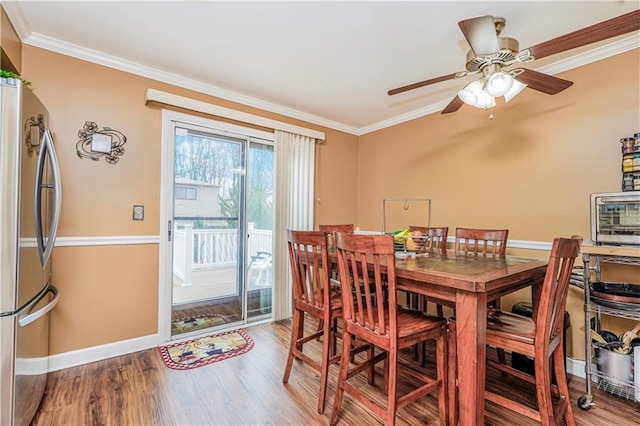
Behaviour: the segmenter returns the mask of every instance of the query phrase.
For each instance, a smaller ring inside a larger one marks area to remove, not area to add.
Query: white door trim
[[[173,178],[171,174],[174,155],[172,137],[172,128],[173,112],[162,109],[161,170],[160,200],[159,259],[158,310],[158,346],[171,340],[170,318],[171,306],[171,294],[166,283],[172,272],[172,263],[167,261],[171,251],[171,244],[168,240],[169,227],[168,222],[172,216],[171,212],[173,196]]]

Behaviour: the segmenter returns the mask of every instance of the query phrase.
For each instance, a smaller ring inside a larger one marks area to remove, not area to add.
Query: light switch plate
[[[144,220],[144,206],[142,205],[134,205],[133,208],[133,220],[141,221]]]

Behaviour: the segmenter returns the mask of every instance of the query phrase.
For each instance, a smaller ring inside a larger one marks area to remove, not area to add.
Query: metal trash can
[[[535,376],[534,358],[518,353],[512,353],[512,362],[511,360],[512,367]],[[531,303],[520,302],[512,306],[512,313],[532,318],[533,309]],[[563,333],[563,351],[565,366],[565,372],[567,367],[566,348],[566,334],[567,330],[570,326],[570,316],[568,312],[565,311]],[[555,376],[553,380],[555,384]]]

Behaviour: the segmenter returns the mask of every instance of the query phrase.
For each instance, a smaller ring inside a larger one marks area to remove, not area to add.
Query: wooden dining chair
[[[468,253],[499,256],[505,256],[507,247],[509,229],[484,229],[462,228],[456,228],[455,243],[454,249],[456,253]],[[503,350],[498,349],[498,358],[501,363],[506,364],[506,356]],[[488,303],[490,307],[500,309],[500,297]]]
[[[328,233],[328,245],[331,251],[334,247],[334,243],[333,241],[335,232],[350,233],[355,233],[355,228],[353,224],[326,224],[322,225],[319,225],[319,230]],[[338,270],[337,263],[333,264],[332,262],[331,271],[331,278],[334,284],[339,285],[339,274]]]
[[[455,249],[456,253],[490,254],[504,256],[506,252],[508,236],[508,229],[484,229],[456,228],[455,241]]]
[[[329,248],[333,248],[334,244],[333,239],[333,233],[338,232],[352,233],[356,230],[354,224],[319,224],[319,230],[324,232],[328,234],[328,244]],[[337,274],[337,266],[336,268],[336,276]]]
[[[533,357],[535,375],[531,375],[499,362],[487,359],[487,365],[535,385],[537,400],[537,409],[534,408],[515,399],[518,395],[504,395],[485,389],[485,399],[535,420],[545,426],[559,424],[562,417],[568,426],[576,425],[571,404],[565,368],[563,348],[564,344],[563,321],[571,272],[576,258],[580,252],[581,238],[555,238],[552,247],[534,318],[527,317],[493,308],[488,312],[486,338],[487,344],[495,347]],[[455,367],[455,340],[449,339],[449,365]],[[455,320],[450,321],[450,338],[455,336]],[[450,368],[451,372],[449,383],[450,387],[454,385],[455,368]],[[450,401],[455,401],[455,392],[451,391],[452,396]],[[553,397],[557,398],[556,408],[553,405]],[[555,384],[552,383],[552,371],[555,376]]]
[[[334,232],[340,232],[353,233],[355,230],[355,224],[319,224],[319,230],[327,234],[327,241],[328,247],[331,251],[334,247]],[[333,285],[339,286],[339,274],[338,270],[337,263],[332,262],[329,271],[331,280]],[[321,330],[323,328],[324,324],[321,318],[318,324],[318,330]]]
[[[419,231],[424,238],[418,240],[419,249],[418,252],[429,251],[446,251],[448,234],[448,227],[431,227],[413,226],[413,225],[408,228],[410,234]]]
[[[336,233],[336,246],[342,291],[343,311],[343,353],[331,422],[335,426],[339,416],[345,391],[388,425],[395,424],[397,410],[435,391],[438,393],[440,420],[443,424],[447,422],[446,349],[446,320],[428,315],[423,312],[398,308],[397,299],[393,235],[361,235]],[[435,340],[437,357],[436,378],[431,377],[399,362],[399,350],[426,340]],[[361,385],[349,380],[381,360],[385,360],[385,382],[386,404],[378,398],[370,396],[371,389],[366,389]],[[364,342],[370,342],[383,352],[362,362],[349,363],[347,348],[354,337]],[[404,372],[421,381],[417,389],[401,396],[397,393],[399,372]],[[382,290],[384,285],[388,286],[388,300],[384,299]],[[376,290],[374,295],[369,292],[372,286]]]
[[[418,253],[432,251],[430,252],[438,251],[446,253],[447,247],[448,227],[431,227],[409,226],[409,230],[410,234],[417,231],[421,233],[422,237],[419,238],[417,243],[419,247]],[[410,307],[421,310],[426,312],[427,306],[427,299],[422,295],[418,295],[414,294],[410,296],[411,300]],[[438,316],[443,317],[443,308],[441,304],[436,304]]]
[[[338,362],[341,356],[336,353],[336,339],[337,319],[342,315],[342,302],[339,289],[330,285],[329,276],[329,268],[322,267],[329,264],[327,245],[327,233],[320,231],[301,231],[287,230],[286,235],[293,282],[293,316],[289,351],[283,378],[283,383],[287,383],[291,372],[293,360],[297,359],[309,365],[320,373],[320,389],[317,408],[319,413],[324,413],[328,378],[329,366]],[[320,362],[303,352],[304,345],[322,336],[322,353]],[[305,336],[304,331],[305,314],[322,321],[323,326],[313,334]]]
[[[535,384],[538,401],[538,412],[527,409],[525,405],[494,393],[487,392],[486,399],[500,405],[523,414],[546,425],[556,425],[563,416],[567,425],[575,425],[566,376],[563,348],[563,325],[570,277],[575,260],[580,251],[581,240],[577,238],[556,238],[553,242],[548,265],[539,300],[535,318],[530,318],[498,310],[491,310],[488,315],[487,326],[487,343],[496,347],[534,357],[535,377],[529,375],[506,365],[488,361],[490,365]],[[552,394],[559,397],[558,407],[554,410],[552,403]],[[553,385],[551,379],[552,363],[557,385]]]

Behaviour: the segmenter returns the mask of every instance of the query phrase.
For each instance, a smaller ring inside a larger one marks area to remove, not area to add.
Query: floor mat
[[[195,317],[184,318],[184,319],[172,321],[171,326],[171,335],[181,334],[207,328],[213,327],[224,324],[228,322],[227,318],[221,315],[215,314],[203,315]]]
[[[254,341],[245,331],[240,329],[203,337],[184,342],[176,343],[159,347],[159,351],[166,366],[173,369],[182,370],[192,369],[234,357],[245,353],[251,350],[254,346]]]

